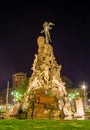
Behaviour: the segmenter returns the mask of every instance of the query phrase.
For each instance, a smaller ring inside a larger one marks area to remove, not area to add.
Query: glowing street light
[[[86,92],[87,88],[86,84],[83,80],[83,82],[81,86],[81,87],[84,93],[83,94],[84,98],[86,96]]]
[[[82,86],[81,86],[84,91],[86,88],[87,88],[85,82],[83,82]]]
[[[87,100],[87,86],[85,82],[83,80],[82,86],[81,84],[81,88],[83,91],[83,102],[84,108],[86,108]]]

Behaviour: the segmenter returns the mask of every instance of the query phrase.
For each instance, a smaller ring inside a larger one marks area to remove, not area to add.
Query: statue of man
[[[51,39],[49,30],[53,28],[51,26],[55,24],[50,22],[48,23],[49,22],[44,22],[43,27],[45,29],[41,30],[41,33],[45,33],[45,39],[46,41],[44,42],[49,43],[49,40],[51,43]]]
[[[32,69],[34,73],[35,70],[38,59],[37,53],[36,55],[35,53],[35,57]]]
[[[40,75],[44,74],[44,79],[46,82],[47,84],[49,80],[49,67],[47,66],[46,65],[45,69]]]

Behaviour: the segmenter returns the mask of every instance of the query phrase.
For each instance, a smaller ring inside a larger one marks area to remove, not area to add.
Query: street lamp
[[[82,87],[83,91],[84,90],[86,89],[86,85],[85,82],[83,82]]]
[[[83,81],[82,85],[81,86],[81,87],[83,91],[83,101],[84,109],[86,109],[87,101],[87,87],[85,82]]]

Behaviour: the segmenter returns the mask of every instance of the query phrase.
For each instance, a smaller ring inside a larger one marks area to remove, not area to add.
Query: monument
[[[62,81],[60,73],[61,69],[61,65],[57,64],[56,58],[55,58],[52,45],[51,46],[52,39],[51,41],[50,30],[51,30],[54,23],[50,22],[45,22],[43,25],[43,30],[40,32],[45,34],[45,36],[39,36],[37,40],[38,49],[36,54],[35,55],[34,61],[31,70],[32,68],[32,74],[30,78],[29,79],[29,84],[25,93],[22,101],[20,105],[20,108],[17,114],[18,114],[19,118],[41,118],[61,118],[66,116],[71,118],[73,114],[72,110],[71,109],[71,105],[69,101],[68,100],[67,93],[65,85],[66,84]]]
[[[35,58],[31,69],[33,71],[31,76],[29,79],[29,84],[25,93],[24,96],[21,108],[24,113],[26,113],[27,118],[53,118],[57,117],[59,118],[63,116],[72,116],[73,113],[72,113],[71,109],[67,109],[66,104],[67,102],[65,101],[67,97],[67,93],[66,89],[65,84],[60,77],[61,65],[58,65],[55,57],[53,52],[53,48],[50,43],[52,42],[50,34],[50,30],[51,30],[54,23],[50,22],[44,22],[43,26],[43,30],[40,32],[45,34],[45,36],[39,36],[37,40],[38,50],[37,49],[37,54],[35,54]],[[69,108],[71,108],[70,103],[68,107]]]

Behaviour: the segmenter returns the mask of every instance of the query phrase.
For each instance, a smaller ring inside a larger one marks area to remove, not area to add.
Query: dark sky
[[[55,58],[56,56],[57,63],[62,65],[62,69],[61,72],[64,76],[65,75],[71,79],[75,87],[76,86],[81,82],[84,81],[88,83],[88,87],[89,87],[90,81],[90,10],[89,3],[85,3],[85,1],[81,3],[78,2],[74,3],[75,2],[70,3],[62,2],[58,3],[57,1],[53,2],[54,1],[50,2],[49,0],[48,1],[37,2],[33,2],[35,1],[28,3],[16,4],[16,3],[9,5],[6,3],[0,4],[0,88],[5,87],[6,87],[7,81],[11,80],[12,74],[19,72],[25,72],[29,77],[31,74],[31,67],[33,63],[34,58],[34,54],[37,53],[37,39],[39,35],[43,35],[40,32],[42,28],[42,24],[46,21],[55,23],[51,31],[51,35],[52,41],[51,45],[53,46],[54,52]]]

